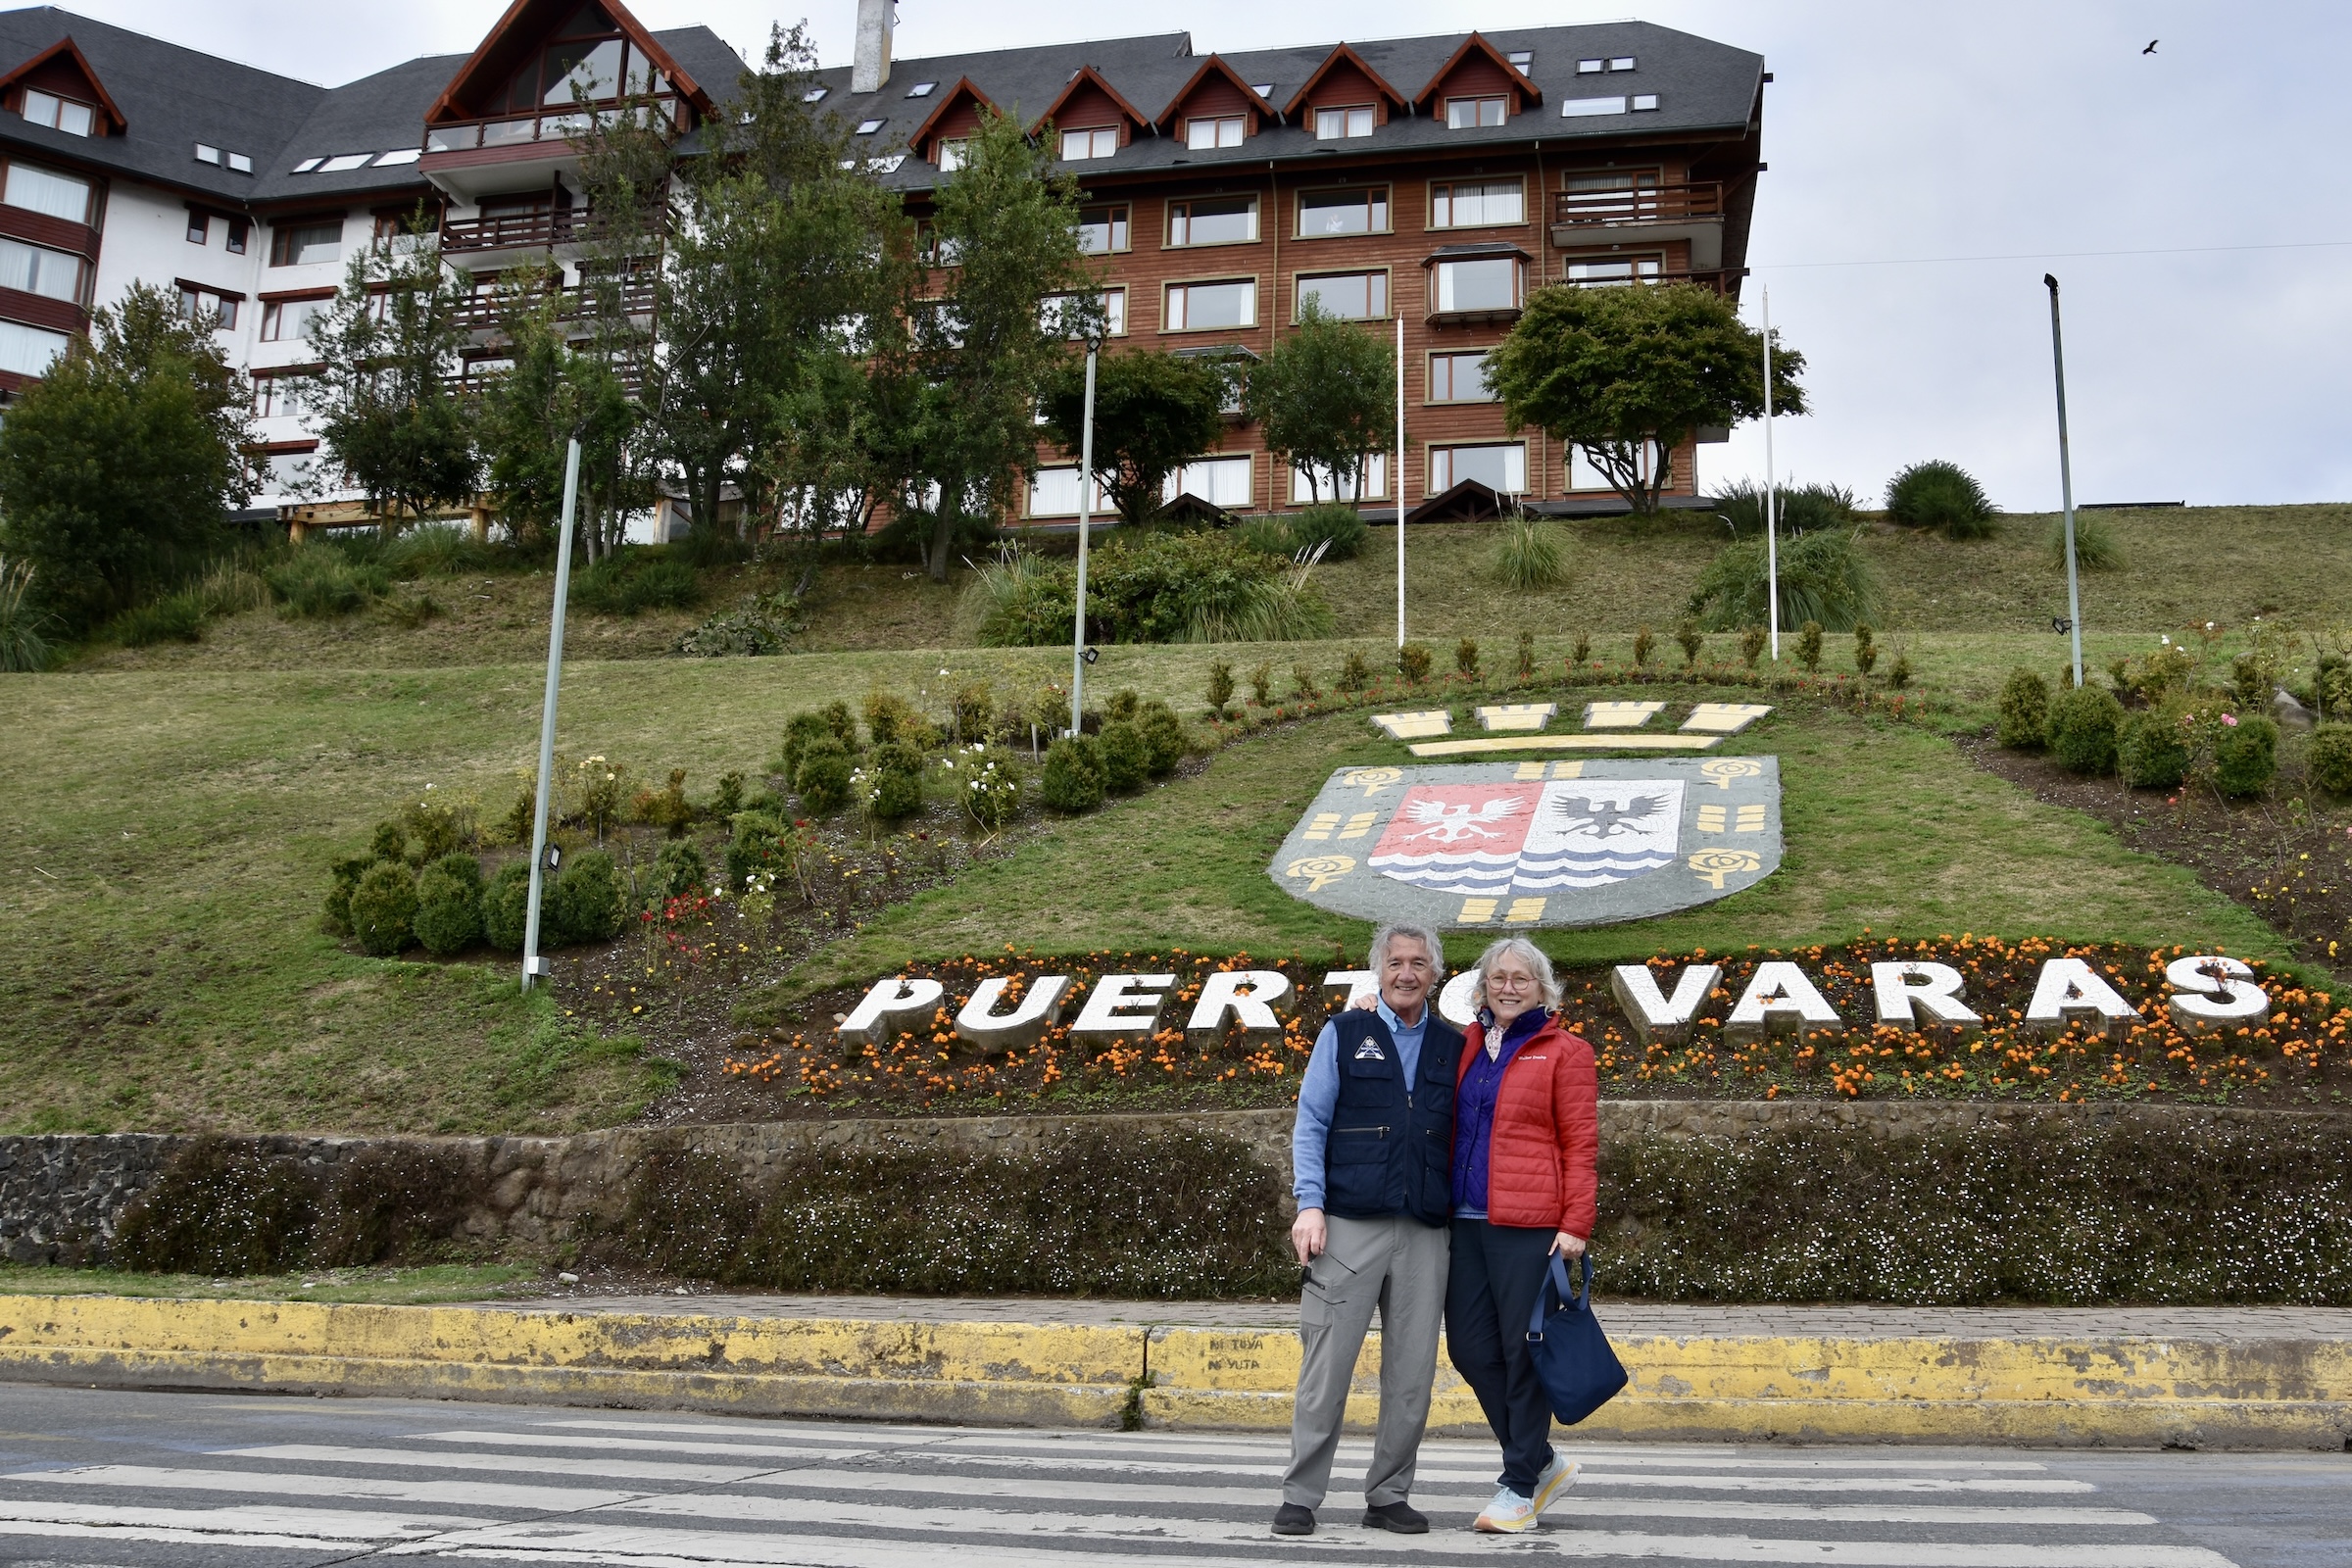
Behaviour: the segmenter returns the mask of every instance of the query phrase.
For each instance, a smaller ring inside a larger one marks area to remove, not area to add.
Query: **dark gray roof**
[[[65,161],[212,195],[230,205],[400,198],[428,189],[415,164],[296,175],[293,166],[311,158],[416,148],[421,144],[424,114],[466,61],[463,55],[421,57],[331,89],[247,67],[51,7],[0,12],[0,74],[6,74],[70,35],[128,123],[126,135],[81,138],[0,114],[0,145],[35,150]],[[739,56],[706,26],[659,30],[653,35],[705,90],[719,99],[731,95],[745,67]],[[250,156],[255,170],[250,176],[195,161],[198,142]]]
[[[1764,72],[1762,56],[1679,30],[1640,22],[1486,31],[1485,38],[1500,52],[1534,51],[1528,74],[1544,96],[1541,104],[1502,126],[1456,130],[1426,115],[1394,118],[1369,139],[1319,143],[1308,125],[1271,125],[1237,149],[1189,150],[1174,136],[1140,135],[1113,158],[1080,165],[1089,177],[1184,166],[1246,165],[1347,154],[1463,149],[1485,143],[1516,147],[1540,139],[1549,146],[1629,136],[1738,133],[1750,122]],[[999,107],[1031,122],[1051,104],[1081,66],[1092,66],[1148,120],[1159,119],[1208,56],[1195,53],[1190,34],[1172,33],[894,61],[889,82],[875,95],[850,95],[848,67],[820,71],[816,79],[830,90],[824,106],[851,122],[879,118],[887,122],[874,138],[878,153],[904,143],[958,78],[967,77]],[[1349,43],[1356,54],[1408,101],[1418,97],[1470,35],[1449,34]],[[1337,45],[1231,52],[1222,57],[1247,84],[1272,86],[1269,101],[1281,111]],[[1564,118],[1566,100],[1654,94],[1657,110]],[[909,158],[887,182],[908,190],[930,188],[937,170]],[[1638,62],[1633,71],[1579,75],[1578,60],[1629,56]],[[908,99],[907,89],[924,80],[938,83],[930,98]]]

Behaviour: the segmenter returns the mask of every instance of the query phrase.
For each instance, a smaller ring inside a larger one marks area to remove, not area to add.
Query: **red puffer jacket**
[[[1548,1229],[1590,1239],[1596,1220],[1597,1081],[1592,1050],[1587,1041],[1563,1028],[1554,1016],[1523,1043],[1505,1068],[1496,1099],[1490,1140],[1488,1212],[1491,1224]],[[1474,1022],[1467,1033],[1456,1084],[1484,1046],[1483,1027]]]

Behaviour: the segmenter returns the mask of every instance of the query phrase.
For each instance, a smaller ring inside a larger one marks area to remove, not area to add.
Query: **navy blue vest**
[[[1407,1088],[1398,1052],[1386,1023],[1375,1010],[1349,1009],[1334,1015],[1340,1087],[1326,1147],[1325,1171],[1326,1211],[1340,1217],[1380,1218],[1403,1214],[1428,1225],[1446,1225],[1451,1216],[1450,1174],[1455,1084],[1463,1038],[1430,1009],[1414,1084]]]

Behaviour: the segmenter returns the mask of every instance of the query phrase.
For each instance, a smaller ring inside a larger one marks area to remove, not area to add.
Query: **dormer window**
[[[1060,158],[1064,161],[1078,161],[1112,157],[1118,152],[1119,132],[1115,126],[1062,130],[1060,138]]]
[[[94,110],[92,106],[28,88],[24,95],[23,117],[30,122],[51,127],[76,136],[87,137],[93,133]]]
[[[1192,150],[1239,147],[1244,143],[1247,117],[1241,116],[1192,118],[1187,124],[1187,147]]]
[[[1316,137],[1325,140],[1371,136],[1375,127],[1375,114],[1372,106],[1342,107],[1316,110]]]
[[[956,172],[966,166],[969,142],[967,138],[942,139],[938,144],[936,166],[944,172]]]
[[[1451,98],[1446,101],[1447,128],[1473,128],[1502,126],[1505,122],[1508,111],[1508,99],[1502,96],[1484,96],[1473,98]]]

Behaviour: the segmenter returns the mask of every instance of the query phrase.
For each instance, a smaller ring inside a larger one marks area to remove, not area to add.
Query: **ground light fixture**
[[[1078,549],[1075,597],[1070,732],[1074,738],[1082,734],[1084,671],[1099,656],[1087,644],[1086,621],[1091,503],[1095,482],[1093,460],[1093,430],[1099,347],[1091,341],[1086,356],[1081,448],[1078,480]]]
[[[2078,689],[2084,685],[2075,506],[2072,495],[2060,310],[2060,285],[2054,274],[2045,273],[2043,281],[2048,290],[2055,377],[2058,435],[2061,467],[2065,551],[2070,610],[2063,628],[2070,634],[2073,684]]]
[[[576,435],[568,441],[556,575],[534,807],[533,835],[521,978],[521,989],[530,990],[536,979],[550,974],[549,965],[538,950],[545,874],[560,858],[547,842],[550,790],[581,451]]]

